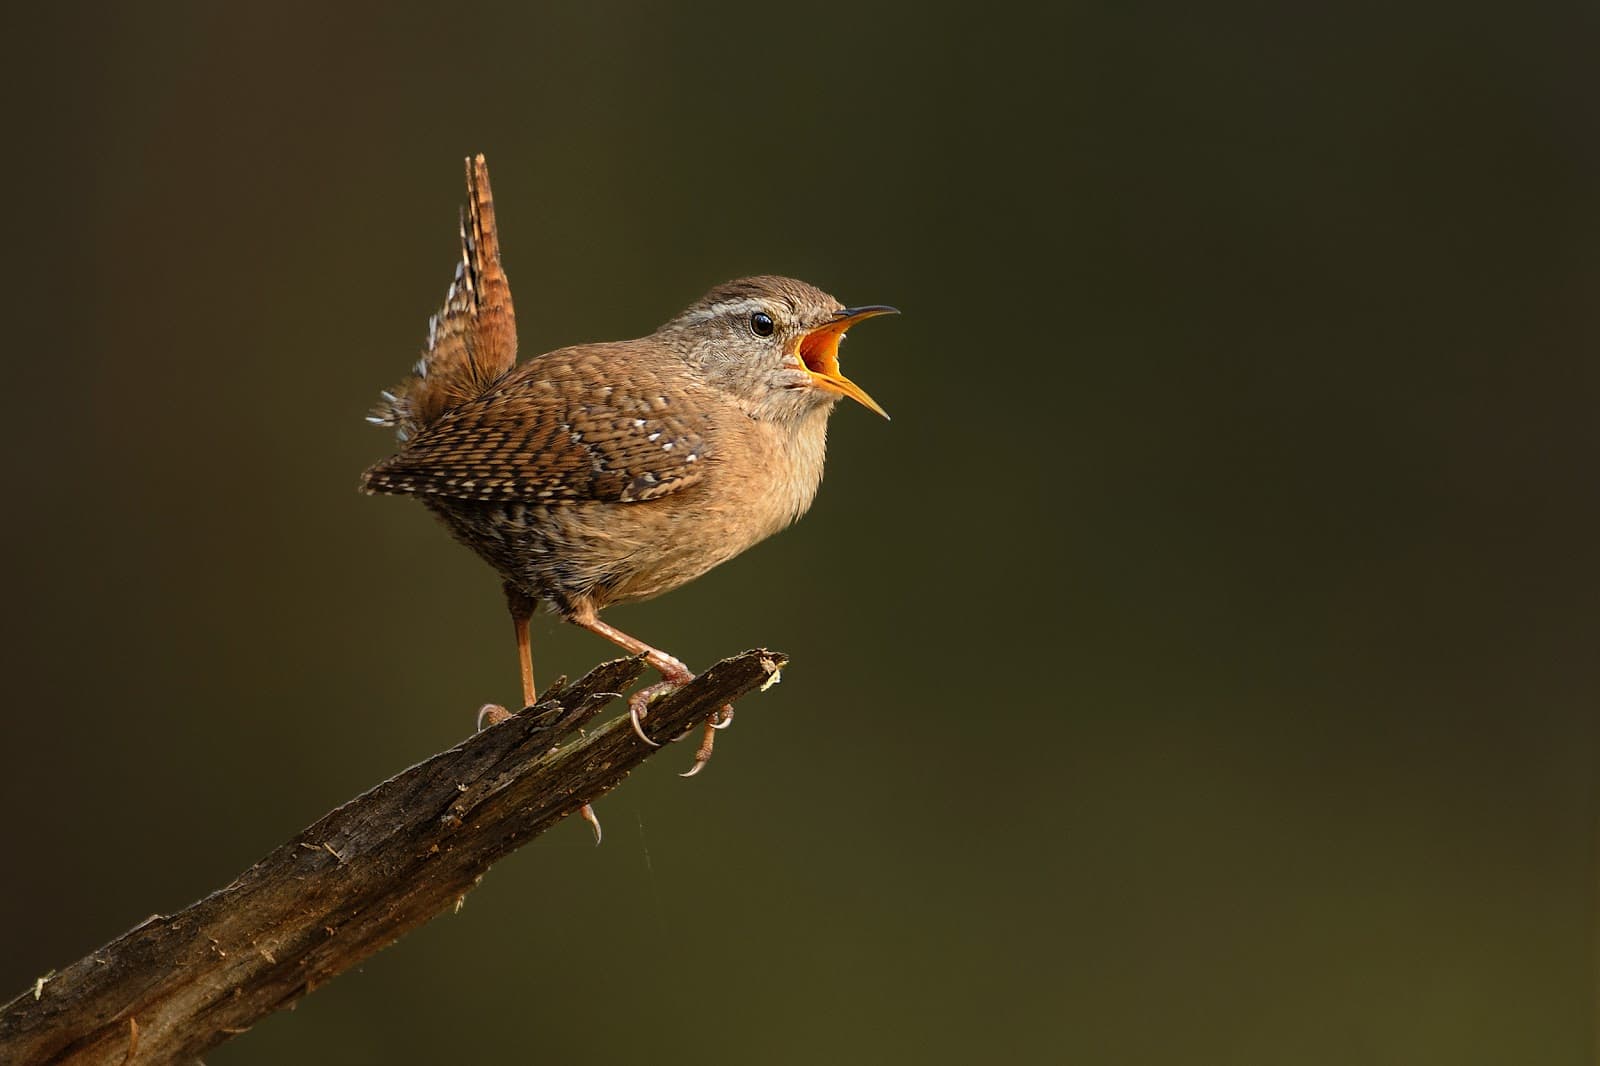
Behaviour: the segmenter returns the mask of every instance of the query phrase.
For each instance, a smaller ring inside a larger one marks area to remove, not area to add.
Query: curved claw
[[[698,774],[710,760],[712,753],[716,731],[722,727],[717,724],[718,720],[729,709],[725,707],[715,715],[707,719],[703,731],[701,744],[696,753],[694,764],[686,771],[678,776],[682,777],[692,777]]]
[[[496,725],[514,716],[506,708],[497,704],[490,703],[482,706],[477,714],[475,731],[482,731],[485,727],[485,719],[489,727]]]
[[[580,814],[590,825],[593,831],[597,848],[601,844],[603,833],[601,825],[591,805],[585,804],[581,809]]]
[[[653,747],[660,747],[661,745],[646,735],[642,728],[641,720],[645,712],[640,707],[637,700],[629,699],[629,716],[633,731],[640,740]]]
[[[711,728],[718,730],[726,729],[732,724],[733,718],[733,708],[729,705],[725,705],[710,722]]]
[[[677,688],[684,681],[676,678],[669,678],[638,690],[629,699],[630,720],[636,735],[652,747],[660,747],[661,744],[653,740],[643,732],[641,722],[648,714],[649,704],[654,697]]]

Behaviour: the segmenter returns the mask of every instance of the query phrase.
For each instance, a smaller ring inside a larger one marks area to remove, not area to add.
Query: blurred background
[[[517,670],[497,580],[412,501],[359,496],[357,474],[393,444],[362,416],[413,361],[454,267],[463,155],[489,158],[524,352],[646,333],[720,280],[757,271],[795,274],[852,303],[892,302],[905,314],[855,331],[846,367],[895,417],[840,408],[819,503],[800,525],[671,596],[609,617],[697,666],[760,643],[792,655],[782,686],[746,702],[705,775],[680,781],[691,746],[666,751],[599,804],[606,844],[568,823],[495,868],[466,904],[206,1058],[211,1063],[612,1062],[1583,1063],[1595,1054],[1597,698],[1600,694],[1600,512],[1595,483],[1600,211],[1593,7],[1338,4],[1066,4],[1035,18],[989,6],[517,5],[202,5],[35,11],[13,33],[5,419],[4,663],[11,699],[0,724],[0,797],[9,813],[0,895],[0,982],[5,998],[139,922],[210,892],[329,808],[464,736],[479,703],[515,700]],[[542,676],[581,673],[613,649],[543,615],[533,629]]]

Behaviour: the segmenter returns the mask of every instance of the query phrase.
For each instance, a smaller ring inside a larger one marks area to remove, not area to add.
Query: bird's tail
[[[392,427],[403,443],[450,410],[483,393],[515,365],[517,348],[514,309],[508,282],[501,265],[493,201],[485,158],[480,154],[466,160],[467,204],[460,221],[462,252],[442,309],[430,318],[426,343],[410,377],[385,392],[367,420],[375,424]]]

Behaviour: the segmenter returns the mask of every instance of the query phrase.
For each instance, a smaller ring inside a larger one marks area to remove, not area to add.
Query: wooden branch
[[[186,1063],[356,964],[458,902],[496,861],[604,794],[656,750],[636,738],[626,715],[573,739],[573,734],[637,679],[645,666],[638,658],[607,662],[526,710],[399,774],[336,809],[261,860],[227,886],[171,916],[156,915],[66,969],[35,984],[0,1010],[0,1063]],[[644,725],[654,740],[678,737],[702,722],[717,708],[769,682],[786,657],[759,648],[719,662],[690,683],[654,701]]]

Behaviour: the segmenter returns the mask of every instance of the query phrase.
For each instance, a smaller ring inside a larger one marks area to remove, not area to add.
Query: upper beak
[[[843,309],[837,312],[834,319],[810,330],[800,340],[798,354],[811,376],[815,385],[851,398],[887,419],[889,415],[863,390],[839,371],[838,347],[846,332],[855,323],[872,317],[899,313],[896,308],[885,305],[867,305]]]

